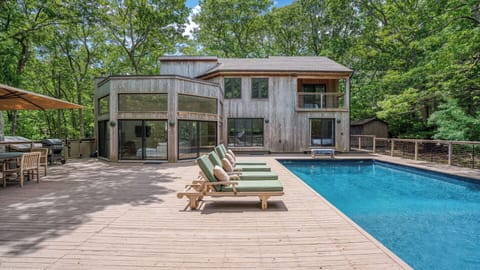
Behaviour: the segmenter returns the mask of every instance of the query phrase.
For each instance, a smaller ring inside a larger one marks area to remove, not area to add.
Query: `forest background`
[[[480,2],[476,0],[353,0],[297,0],[283,7],[276,7],[271,0],[200,0],[196,9],[187,8],[185,1],[173,0],[103,0],[95,1],[73,0],[0,0],[0,83],[33,91],[83,105],[84,110],[5,111],[0,119],[0,128],[7,135],[19,135],[34,139],[49,137],[68,138],[90,138],[94,136],[93,97],[93,81],[95,77],[113,75],[159,75],[159,57],[165,55],[211,55],[221,57],[266,57],[271,55],[300,56],[326,56],[354,70],[351,80],[351,120],[373,117],[377,117],[387,122],[392,137],[411,138],[430,138],[454,140],[480,140]]]

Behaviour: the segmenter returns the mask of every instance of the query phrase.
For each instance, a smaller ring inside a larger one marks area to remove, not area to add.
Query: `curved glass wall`
[[[166,120],[118,120],[119,140],[119,159],[126,160],[166,160],[168,157],[168,128]]]
[[[217,99],[204,97],[195,96],[179,94],[178,97],[178,111],[193,112],[204,113],[217,114]]]
[[[118,112],[137,112],[160,111],[168,111],[168,99],[167,101],[168,94],[159,93],[161,94],[118,94]]]
[[[217,143],[217,122],[210,122],[187,120],[179,120],[178,125],[178,159],[191,159],[199,157],[200,155],[208,153],[213,150]]]

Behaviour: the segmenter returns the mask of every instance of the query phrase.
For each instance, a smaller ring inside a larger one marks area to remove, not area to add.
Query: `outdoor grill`
[[[48,159],[50,164],[52,164],[59,160],[63,163],[63,159],[62,152],[64,145],[62,140],[60,139],[43,139],[42,142],[43,146],[49,148],[49,152]]]

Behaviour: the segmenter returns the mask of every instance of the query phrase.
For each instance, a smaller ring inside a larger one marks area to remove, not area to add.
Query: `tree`
[[[0,79],[3,82],[16,87],[20,87],[22,83],[22,75],[26,66],[32,55],[33,40],[42,39],[45,32],[51,25],[58,23],[61,18],[59,11],[63,9],[62,5],[56,2],[22,1],[8,1],[2,3],[2,7],[0,10],[0,58],[5,65],[1,70]],[[10,133],[16,134],[18,119],[18,111],[13,112],[8,112],[8,116],[11,127]]]
[[[113,53],[117,58],[109,58],[114,62],[121,61],[116,66],[122,67],[115,72],[124,72],[138,74],[158,73],[159,69],[158,62],[158,57],[168,53],[175,53],[177,49],[177,45],[183,38],[183,33],[188,14],[188,10],[185,5],[185,1],[177,0],[157,0],[153,1],[141,0],[128,0],[124,1],[107,1],[101,8],[104,15],[101,18],[103,27],[108,31],[107,44],[109,48],[109,53]],[[127,63],[128,60],[129,66],[121,65]]]
[[[449,102],[439,106],[439,110],[432,114],[428,123],[436,128],[434,137],[435,139],[454,140],[466,141],[469,140],[480,141],[480,129],[478,128],[480,125],[480,113],[474,117],[467,115],[463,109],[459,106],[455,100],[450,100]]]
[[[193,17],[193,21],[201,26],[194,33],[195,38],[201,46],[206,54],[216,55],[222,57],[262,57],[266,56],[264,42],[265,27],[264,22],[264,16],[270,9],[273,3],[271,0],[202,0],[198,2],[201,7],[201,11]]]

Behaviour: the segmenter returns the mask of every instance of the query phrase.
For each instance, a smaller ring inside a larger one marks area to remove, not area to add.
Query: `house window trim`
[[[242,78],[240,77],[226,77],[223,79],[224,93],[224,99],[242,99]],[[237,97],[227,97],[227,90],[225,84],[226,86],[226,80],[231,80],[229,79],[234,80],[239,80],[240,83],[239,88],[239,96]]]
[[[251,85],[251,99],[257,99],[255,100],[262,99],[268,99],[269,97],[269,78],[267,77],[255,77],[250,79],[252,80],[250,81]],[[266,97],[261,97],[261,89],[257,89],[258,91],[258,95],[255,97],[253,94],[254,89],[253,86],[253,81],[257,79],[264,80],[266,80],[266,86],[267,88]]]

